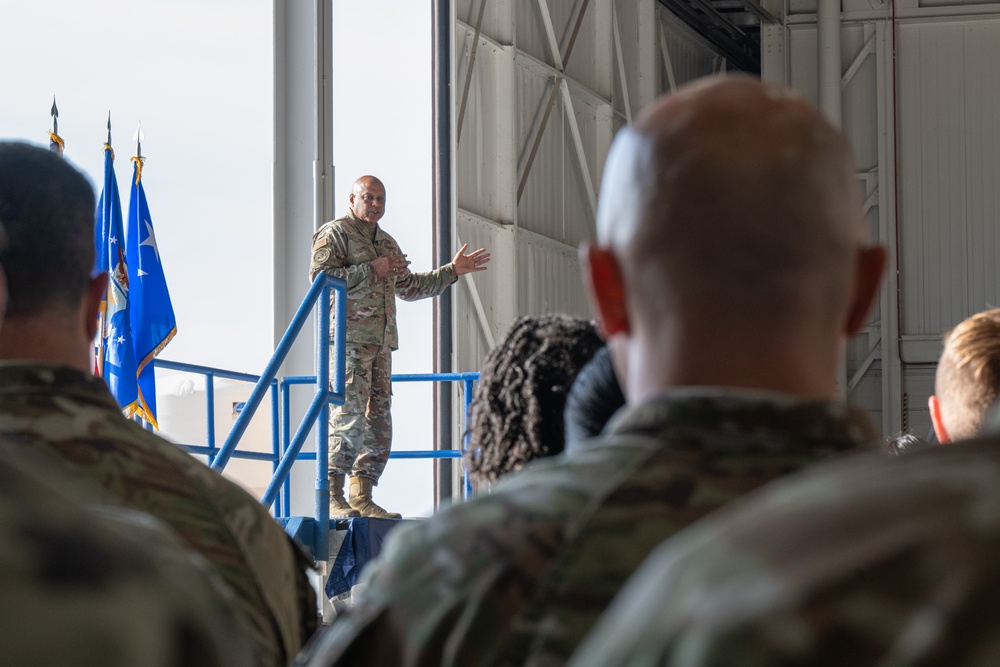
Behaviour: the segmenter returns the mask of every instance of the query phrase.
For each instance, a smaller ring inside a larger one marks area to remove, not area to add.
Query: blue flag
[[[126,256],[129,272],[131,329],[137,366],[138,405],[137,414],[157,429],[155,377],[153,359],[169,342],[176,333],[176,323],[141,178],[142,172],[142,157],[132,157],[134,168],[130,199]]]
[[[104,183],[96,214],[97,270],[108,273],[109,281],[99,312],[98,340],[96,344],[96,373],[103,377],[126,417],[130,417],[137,412],[138,404],[137,378],[129,309],[129,281],[126,256],[124,231],[119,193],[114,172],[114,154],[110,144],[105,144]]]

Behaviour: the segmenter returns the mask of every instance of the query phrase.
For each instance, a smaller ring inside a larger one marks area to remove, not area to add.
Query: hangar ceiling
[[[779,20],[755,0],[658,0],[662,5],[726,56],[733,68],[755,74],[760,74],[761,24],[777,24]]]

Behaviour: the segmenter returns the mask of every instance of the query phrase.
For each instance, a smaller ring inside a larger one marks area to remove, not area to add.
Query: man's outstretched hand
[[[487,269],[487,265],[490,260],[490,254],[486,252],[485,248],[481,248],[468,254],[464,254],[468,247],[468,242],[458,252],[453,259],[452,264],[457,275],[461,275],[477,271],[483,271]]]

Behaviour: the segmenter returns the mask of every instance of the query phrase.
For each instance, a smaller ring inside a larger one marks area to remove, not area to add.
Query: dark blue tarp
[[[380,553],[383,540],[390,530],[403,523],[403,520],[361,517],[349,520],[345,538],[338,552],[325,587],[326,595],[332,598],[348,591],[356,584],[362,571],[367,564]]]

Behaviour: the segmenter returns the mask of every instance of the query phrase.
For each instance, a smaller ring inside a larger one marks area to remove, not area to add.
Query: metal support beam
[[[434,106],[433,117],[433,204],[434,226],[433,230],[434,266],[440,266],[450,261],[453,255],[452,239],[453,227],[453,192],[452,99],[451,95],[453,27],[455,22],[453,3],[448,0],[435,0],[432,12],[433,35],[432,44]],[[452,372],[453,340],[452,293],[448,290],[434,300],[434,373]],[[434,425],[435,447],[444,450],[453,449],[453,390],[450,383],[435,383],[435,421]],[[453,464],[444,460],[435,467],[435,506],[451,499],[453,487]]]
[[[840,129],[842,122],[842,92],[841,87],[842,75],[840,59],[841,55],[840,38],[840,0],[827,0],[818,2],[817,32],[819,97],[819,108],[830,123]],[[837,383],[841,398],[847,398],[846,358],[838,366]]]
[[[463,281],[467,288],[484,338],[490,349],[494,348],[496,343],[485,309],[471,274],[462,275]],[[460,245],[463,243],[460,237],[456,237],[456,243]]]
[[[864,203],[863,208],[863,216],[867,216],[870,209],[877,205],[880,196],[877,184],[872,193],[868,197]]]
[[[524,190],[540,145],[542,136],[546,127],[554,104],[559,92],[559,77],[553,77],[549,84],[549,94],[542,113],[537,124],[533,129],[531,136],[533,137],[527,156],[519,167],[520,176],[516,192],[516,203],[520,202]]]
[[[819,81],[819,108],[830,123],[839,128],[841,124],[842,111],[841,106],[841,83],[843,75],[841,71],[840,18],[840,0],[826,0],[818,3],[817,25]]]
[[[627,78],[621,44],[620,27],[617,10],[617,0],[612,0],[612,24],[614,48],[617,66],[627,123],[631,126],[632,120],[631,106],[627,82]]]
[[[590,172],[586,154],[576,117],[574,105],[565,78],[560,83],[564,106],[564,113],[568,123],[576,153],[577,161],[584,184],[592,214],[596,216],[596,194]]]
[[[456,144],[461,141],[462,128],[466,109],[469,91],[474,71],[476,58],[478,51],[482,26],[487,0],[481,0],[467,67],[457,122],[456,139]]]
[[[523,167],[519,169],[521,173],[516,194],[516,199],[519,203],[524,190],[539,147],[550,116],[552,107],[559,92],[559,82],[560,76],[553,80],[549,96],[536,131],[534,132],[527,158]],[[590,0],[582,0],[574,22],[565,54],[562,55],[560,63],[564,66],[569,61]]]
[[[668,43],[662,25],[659,25],[659,35],[661,55],[663,60],[666,75],[667,75],[670,92],[674,92],[677,87],[672,65],[669,54]]]
[[[601,94],[579,81],[570,77],[565,77],[549,64],[539,60],[522,51],[518,51],[513,59],[517,65],[533,71],[541,76],[553,77],[559,80],[565,80],[570,87],[571,92],[583,101],[595,105],[606,106],[613,113],[613,100]]]
[[[871,54],[875,52],[875,39],[876,35],[874,32],[866,42],[844,74],[841,81],[841,90],[845,89],[862,65],[867,57]]]
[[[849,395],[855,388],[874,361],[879,355],[881,348],[881,339],[876,339],[866,358],[852,376],[847,384],[846,393]]]
[[[537,0],[537,5],[539,9],[549,48],[550,53],[554,67],[560,72],[564,72],[564,62],[555,35],[550,13],[547,4],[547,0]]]
[[[273,341],[278,344],[310,284],[302,267],[307,258],[312,235],[319,225],[333,217],[332,72],[332,5],[324,0],[305,0],[295,3],[274,0],[274,114],[273,229],[274,238]],[[306,338],[293,345],[280,371],[283,375],[312,375],[315,370],[314,342]],[[293,415],[297,419],[306,410],[307,400],[295,400]],[[304,492],[313,485],[304,478],[294,487]],[[311,503],[313,498],[303,495],[292,499]],[[311,318],[306,326],[313,327]]]
[[[890,230],[890,224],[896,215],[895,192],[895,175],[894,110],[892,106],[892,88],[894,84],[892,73],[893,55],[890,43],[892,26],[886,26],[885,21],[878,21],[875,25],[877,39],[876,68],[876,105],[878,146],[879,216],[878,241],[887,247],[889,261],[880,296],[882,356],[881,370],[882,380],[882,416],[883,434],[888,435],[899,432],[902,428],[902,368],[896,335],[897,329],[896,286],[898,279],[898,268],[895,264],[895,237]]]

